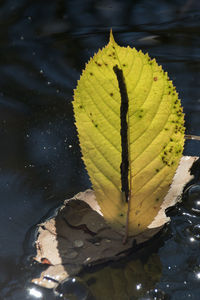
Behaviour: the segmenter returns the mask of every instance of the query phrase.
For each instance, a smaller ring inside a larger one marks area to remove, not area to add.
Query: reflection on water
[[[33,299],[42,294],[43,299],[55,299],[55,294],[51,291],[45,291],[31,287],[28,294],[26,288],[34,272],[38,272],[39,266],[30,267],[31,258],[34,254],[32,243],[34,239],[34,226],[53,208],[57,206],[63,199],[89,187],[90,184],[82,163],[75,129],[71,102],[74,88],[86,61],[101,47],[107,43],[109,30],[112,26],[118,44],[136,46],[157,59],[169,73],[180,93],[186,116],[187,133],[200,135],[199,117],[200,107],[199,89],[200,83],[199,45],[200,9],[199,0],[151,1],[118,1],[114,0],[104,1],[59,0],[48,2],[40,0],[2,0],[0,6],[0,22],[1,26],[0,37],[0,136],[1,140],[0,157],[0,199],[1,203],[0,220],[0,266],[1,272],[0,276],[1,298],[6,299]],[[195,267],[199,266],[199,197],[198,187],[192,187],[188,193],[184,206],[178,209],[173,216],[170,228],[171,236],[158,251],[162,267],[162,276],[157,280],[156,287],[147,287],[156,293],[155,288],[175,299],[198,299],[199,291],[199,279]],[[189,155],[199,155],[200,143],[191,141],[186,143],[185,153]],[[145,275],[134,285],[139,290]],[[154,294],[148,293],[147,298]]]
[[[148,250],[140,251],[139,258],[137,253],[137,258],[132,257],[131,260],[114,263],[102,269],[91,272],[86,273],[81,276],[87,284],[95,298],[99,300],[110,299],[114,299],[118,300],[122,299],[126,300],[131,299],[137,299],[145,295],[146,291],[151,290],[159,280],[161,276],[162,268],[158,254],[153,253],[149,257],[148,252],[154,250],[147,247]]]
[[[95,300],[95,299],[88,288],[87,285],[84,284],[84,282],[77,278],[70,278],[67,280],[60,286],[56,289],[56,294],[62,299],[76,299],[91,300]]]
[[[38,289],[37,291],[37,288],[30,288],[28,291],[29,295],[32,296],[33,296],[33,298],[41,299],[43,296],[42,291],[41,293]]]

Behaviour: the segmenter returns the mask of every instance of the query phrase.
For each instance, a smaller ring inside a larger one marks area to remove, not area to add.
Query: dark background
[[[48,213],[65,199],[91,186],[82,163],[74,123],[72,107],[73,90],[84,66],[90,57],[108,42],[109,31],[112,26],[116,41],[121,45],[135,47],[155,58],[169,74],[177,88],[186,114],[186,133],[200,135],[200,95],[199,91],[200,81],[200,5],[198,0],[153,0],[122,1],[116,0],[87,1],[75,0],[71,1],[63,0],[48,1],[44,0],[0,0],[0,7],[0,205],[0,299],[26,299],[25,288],[31,277],[31,268],[27,267],[28,256],[34,253],[32,243],[34,236],[34,226],[44,218]],[[200,290],[198,281],[193,273],[200,262],[196,262],[199,246],[191,250],[190,244],[185,248],[185,238],[176,239],[176,231],[180,227],[171,228],[174,236],[158,251],[163,265],[163,275],[157,286],[170,295],[174,299],[199,299]],[[200,142],[187,142],[184,154],[199,156]],[[181,231],[185,228],[185,219],[180,217]],[[179,265],[171,271],[179,258]],[[193,262],[187,263],[193,258]]]

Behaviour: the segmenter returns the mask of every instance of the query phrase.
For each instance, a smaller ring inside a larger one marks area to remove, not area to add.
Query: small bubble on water
[[[190,199],[191,200],[195,198],[200,196],[200,185],[198,184],[194,184],[190,186],[186,189],[185,193],[188,195],[188,196]]]
[[[164,300],[168,299],[168,297],[162,290],[158,289],[154,288],[156,289],[149,290],[146,295],[148,298],[145,299],[154,300]]]
[[[87,262],[91,260],[91,258],[89,257],[85,259],[85,262]]]
[[[140,283],[136,285],[136,290],[140,290],[142,288],[142,284]]]
[[[36,166],[33,164],[29,164],[30,169],[31,168],[34,168]]]
[[[190,212],[195,215],[199,215],[200,213],[200,185],[196,184],[195,184],[191,186],[186,190],[184,195],[185,197],[184,205],[186,209]]]
[[[85,243],[81,240],[75,240],[74,243],[74,247],[79,248],[81,248],[84,244]]]
[[[72,148],[72,145],[71,144],[67,147]]]
[[[193,234],[195,239],[200,240],[200,224],[196,224],[198,225],[195,225],[191,227],[191,231]]]
[[[43,74],[44,72],[41,68],[40,70],[40,74]]]
[[[55,290],[56,294],[59,294],[59,297],[64,297],[61,299],[93,299],[93,297],[91,298],[92,295],[86,284],[80,279],[73,277],[75,278],[69,278],[65,281],[58,285],[58,286]]]
[[[21,36],[20,39],[23,40],[24,40],[24,36]]]
[[[195,224],[191,225],[187,227],[186,226],[185,233],[186,234],[188,238],[191,243],[198,242],[200,241],[200,224]]]
[[[48,80],[47,85],[51,85],[51,82],[49,81]]]
[[[200,279],[200,272],[196,273],[196,278],[199,279]]]
[[[35,298],[39,299],[43,298],[43,297],[42,293],[38,290],[36,289],[38,288],[30,288],[28,292],[29,292],[29,295],[34,297]]]

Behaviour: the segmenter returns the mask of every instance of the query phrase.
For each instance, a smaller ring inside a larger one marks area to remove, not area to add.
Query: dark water
[[[127,1],[103,0],[99,1],[63,0],[46,1],[42,0],[1,0],[0,5],[0,179],[0,299],[37,299],[27,292],[32,274],[41,270],[39,266],[31,267],[34,250],[32,244],[35,225],[63,200],[89,187],[90,183],[81,161],[75,129],[71,102],[74,88],[86,61],[101,47],[108,43],[109,28],[113,28],[116,41],[121,45],[130,45],[147,52],[158,61],[169,74],[179,92],[186,116],[187,133],[200,135],[200,5],[198,0]],[[167,233],[162,235],[153,251],[159,261],[160,275],[152,280],[151,284],[145,284],[148,280],[144,266],[140,261],[140,275],[131,272],[128,278],[132,281],[133,289],[139,290],[132,299],[190,299],[200,300],[200,261],[199,257],[200,245],[199,231],[200,217],[187,202],[175,213]],[[86,287],[72,280],[65,288],[77,295],[77,299],[85,299]],[[185,155],[200,155],[200,142],[186,143]],[[41,291],[39,299],[56,299],[52,291]],[[193,189],[189,196],[197,207],[200,192]],[[118,274],[123,278],[122,269]],[[92,287],[91,280],[87,284]],[[122,295],[121,299],[129,299]]]

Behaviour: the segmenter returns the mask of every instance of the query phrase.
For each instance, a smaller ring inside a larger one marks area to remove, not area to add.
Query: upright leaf
[[[155,59],[151,60],[148,55],[129,47],[121,47],[115,42],[111,31],[109,44],[92,57],[87,64],[82,74],[75,91],[73,104],[76,122],[83,159],[94,189],[97,200],[105,219],[119,230],[123,231],[126,223],[127,211],[129,216],[129,235],[135,235],[144,231],[157,214],[168,191],[182,154],[184,142],[184,118],[181,105],[176,91],[166,72],[156,63]],[[128,107],[122,109],[127,97]]]

